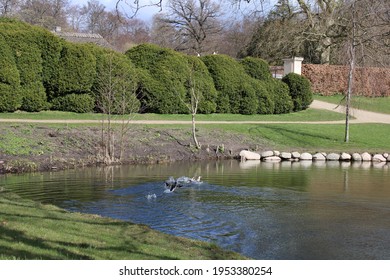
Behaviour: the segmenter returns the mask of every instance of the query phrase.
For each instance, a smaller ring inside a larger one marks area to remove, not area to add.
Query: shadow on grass
[[[152,254],[138,247],[143,241],[143,235],[147,235],[150,229],[124,222],[115,221],[99,217],[80,218],[74,214],[61,210],[44,210],[31,208],[30,214],[25,212],[25,206],[12,201],[7,204],[3,199],[0,203],[0,250],[2,258],[19,259],[74,259],[78,260],[99,259],[126,259],[126,257],[134,259],[174,259],[163,254]],[[34,215],[35,210],[41,212]],[[121,230],[126,234],[121,236]],[[105,235],[100,233],[106,231]],[[25,213],[18,213],[18,210]]]
[[[330,143],[342,142],[342,138],[338,139],[335,138],[331,135],[327,135],[323,133],[319,133],[314,130],[307,131],[300,129],[299,131],[295,128],[288,128],[287,125],[279,126],[281,125],[257,125],[259,126],[249,128],[249,134],[256,134],[271,141],[277,141],[277,139],[283,137],[283,142],[279,144],[286,145],[297,144],[297,146],[303,147],[307,146],[311,147],[313,144],[323,142],[324,140]]]

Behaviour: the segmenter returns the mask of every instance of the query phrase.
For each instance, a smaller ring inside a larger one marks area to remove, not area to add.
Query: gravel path
[[[355,109],[352,109],[351,115],[355,118],[350,120],[350,123],[379,123],[390,124],[390,115]],[[286,121],[197,121],[197,124],[248,124],[291,123],[314,124],[340,124],[345,123],[344,119],[339,121],[290,121],[292,122]],[[49,120],[51,119],[43,120],[21,119],[0,119],[0,122],[13,123],[60,123],[64,124],[69,123],[80,123],[84,124],[89,123],[101,123],[101,120]],[[345,113],[345,107],[325,102],[314,100],[310,107],[311,108],[328,110],[341,113]],[[190,124],[192,121],[181,121],[159,120],[133,120],[128,123],[137,124]],[[119,120],[113,120],[112,123],[123,123]]]
[[[352,108],[351,113],[351,114],[355,119],[350,120],[351,123],[381,123],[390,124],[390,115],[386,114],[377,113],[363,110],[360,110]],[[316,100],[314,100],[310,106],[311,108],[318,109],[323,109],[345,114],[345,107],[343,106],[338,106],[334,104],[329,103]]]

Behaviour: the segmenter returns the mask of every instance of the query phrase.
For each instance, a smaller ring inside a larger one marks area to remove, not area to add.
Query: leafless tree
[[[0,0],[0,16],[13,16],[16,12],[19,7],[20,3],[20,0]]]
[[[98,77],[95,86],[97,105],[98,109],[103,113],[101,133],[101,154],[102,161],[106,164],[119,163],[122,161],[125,147],[125,141],[126,135],[130,129],[129,123],[134,114],[138,112],[140,108],[140,103],[136,96],[137,80],[135,71],[129,62],[116,53],[110,51],[100,57],[101,61],[98,70]],[[119,134],[112,120],[120,119]],[[119,152],[114,148],[119,147]]]
[[[345,137],[345,142],[349,142],[350,135],[349,122],[351,106],[351,99],[356,87],[354,86],[355,78],[355,72],[356,64],[359,63],[363,67],[366,58],[373,59],[372,53],[386,46],[386,43],[388,43],[390,31],[389,18],[389,5],[387,0],[347,0],[344,7],[349,13],[348,22],[349,30],[347,43],[348,47],[349,70],[348,75],[348,86],[346,96],[346,114]],[[378,59],[385,59],[386,61],[386,52]],[[360,60],[357,59],[357,52],[359,52]],[[379,58],[375,55],[375,59]],[[347,11],[345,14],[348,15]]]
[[[69,5],[69,0],[24,0],[20,6],[20,17],[25,21],[31,24],[38,25],[52,30],[56,26],[67,26],[67,14],[66,12]]]
[[[167,30],[171,32],[163,35],[171,35],[171,40],[175,44],[174,49],[179,51],[183,51],[192,54],[201,54],[208,51],[208,52],[213,50],[214,46],[210,46],[210,42],[214,36],[222,31],[222,27],[219,20],[222,15],[221,6],[211,0],[170,0],[167,5],[167,14],[155,18],[159,30]]]
[[[201,146],[197,138],[196,133],[196,116],[198,111],[198,107],[200,102],[202,98],[202,94],[198,87],[196,79],[196,64],[195,62],[191,62],[191,58],[189,62],[190,64],[190,68],[189,77],[187,83],[187,88],[188,92],[187,95],[188,101],[183,101],[186,106],[188,109],[191,115],[192,121],[192,137],[196,148],[200,150]]]

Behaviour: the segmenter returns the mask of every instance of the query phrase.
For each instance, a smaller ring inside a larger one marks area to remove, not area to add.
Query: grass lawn
[[[358,109],[372,111],[374,112],[390,114],[390,97],[382,97],[370,98],[366,97],[352,96],[352,107]],[[345,105],[344,95],[325,96],[315,95],[314,98],[321,101],[337,104]]]
[[[77,259],[102,259],[106,260],[113,259],[119,260],[126,259],[156,259],[160,260],[167,259],[245,259],[240,255],[232,252],[224,251],[212,244],[172,236],[152,230],[146,226],[104,218],[98,216],[75,213],[70,213],[56,207],[22,199],[14,194],[0,191],[0,259]]]
[[[196,120],[201,121],[327,121],[340,120],[344,119],[343,114],[340,114],[323,110],[309,109],[301,112],[279,115],[249,115],[227,114],[211,114],[205,115],[199,114],[196,116]],[[19,119],[46,120],[44,119],[53,120],[101,120],[103,116],[100,114],[95,114],[91,113],[81,114],[68,112],[50,111],[42,111],[44,112],[32,113],[23,112],[9,113],[0,113],[0,119]],[[168,120],[187,121],[191,121],[191,116],[182,114],[178,115],[174,114],[135,114],[129,117],[133,120]],[[120,120],[124,117],[118,116],[114,116],[113,119]],[[129,118],[127,115],[125,119]]]
[[[296,150],[308,152],[326,151],[341,152],[363,152],[367,151],[372,153],[379,152],[381,153],[390,151],[390,143],[387,138],[390,133],[390,125],[382,124],[350,124],[350,142],[345,144],[344,140],[345,126],[336,124],[261,124],[257,125],[249,124],[243,124],[241,125],[199,125],[199,130],[203,127],[210,129],[222,129],[242,134],[246,134],[253,138],[266,144],[266,145],[282,151],[291,151]]]

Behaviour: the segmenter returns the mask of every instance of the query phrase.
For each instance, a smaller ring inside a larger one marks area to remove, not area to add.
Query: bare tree
[[[211,0],[170,0],[168,3],[168,13],[164,16],[158,18],[163,24],[159,25],[165,28],[171,27],[174,32],[174,42],[176,42],[175,50],[182,51],[194,54],[201,54],[214,48],[213,46],[207,46],[214,35],[218,34],[223,30],[219,20],[222,15],[221,6]]]
[[[23,20],[31,24],[38,25],[44,27],[48,29],[54,29],[55,26],[67,26],[67,14],[66,12],[69,5],[69,0],[26,0],[21,3],[20,9],[20,15]]]
[[[14,15],[20,4],[20,0],[0,0],[0,16],[10,16]]]
[[[191,115],[192,121],[192,135],[195,145],[196,148],[200,150],[201,146],[197,139],[196,132],[196,116],[198,111],[198,107],[200,102],[202,98],[202,94],[200,90],[198,88],[196,78],[196,66],[195,62],[191,63],[191,61],[189,61],[190,65],[190,70],[189,77],[187,83],[187,88],[188,92],[187,94],[189,98],[188,102],[184,102],[189,111]]]
[[[122,161],[125,147],[125,137],[130,129],[129,123],[134,114],[138,112],[140,108],[140,101],[136,98],[137,81],[136,74],[130,62],[116,53],[110,51],[100,56],[100,62],[98,68],[98,78],[95,86],[97,105],[98,109],[103,113],[101,133],[101,155],[102,161],[106,164],[119,163]],[[118,134],[113,121],[120,118],[119,141],[116,137]],[[114,148],[119,147],[119,152]]]
[[[389,17],[389,5],[387,0],[348,0],[345,7],[350,14],[349,20],[348,49],[349,68],[348,77],[348,86],[346,96],[346,114],[345,137],[345,142],[349,142],[350,131],[349,126],[349,122],[351,107],[351,99],[355,89],[354,82],[356,64],[360,62],[361,66],[364,66],[365,58],[373,59],[372,52],[385,47],[389,37],[390,32]],[[360,60],[357,60],[357,50],[359,50]],[[386,59],[386,54],[380,57],[382,59]]]

